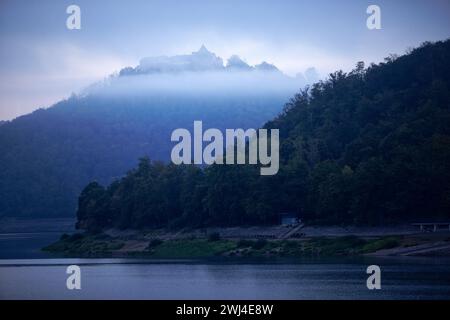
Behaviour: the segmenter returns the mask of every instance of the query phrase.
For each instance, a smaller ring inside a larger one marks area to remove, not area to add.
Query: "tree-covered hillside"
[[[202,169],[187,165],[175,166],[142,159],[138,167],[106,188],[94,182],[88,185],[80,195],[78,211],[79,226],[94,229],[110,226],[125,227],[185,226],[270,224],[277,221],[277,213],[291,211],[310,222],[333,224],[379,224],[402,223],[417,219],[450,219],[450,41],[426,44],[401,57],[390,56],[385,62],[365,68],[361,62],[351,73],[335,72],[328,78],[297,94],[286,106],[282,114],[266,124],[266,128],[280,128],[280,146],[281,168],[276,176],[260,176],[258,168],[248,165],[215,165]]]
[[[178,128],[192,129],[194,120],[202,120],[205,126],[221,129],[230,128],[253,128],[261,126],[280,112],[285,101],[298,90],[300,84],[296,79],[285,76],[273,66],[268,70],[261,70],[261,66],[249,67],[244,70],[221,65],[223,61],[203,47],[200,51],[187,55],[153,59],[144,59],[137,68],[125,68],[122,72],[88,88],[83,92],[46,109],[41,109],[28,115],[0,124],[0,216],[43,217],[74,216],[77,207],[76,200],[83,187],[93,179],[107,185],[137,165],[137,159],[144,156],[168,162],[172,145],[170,138],[172,131]]]

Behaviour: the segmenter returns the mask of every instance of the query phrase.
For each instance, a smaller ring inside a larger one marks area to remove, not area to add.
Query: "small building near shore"
[[[279,214],[279,220],[281,225],[286,226],[295,226],[301,223],[301,221],[295,213],[291,212],[284,212]]]

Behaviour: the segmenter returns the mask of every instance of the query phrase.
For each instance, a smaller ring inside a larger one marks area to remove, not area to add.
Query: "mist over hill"
[[[366,67],[360,61],[351,72],[336,71],[327,79],[297,93],[286,105],[281,114],[265,124],[266,129],[280,129],[280,171],[274,176],[261,176],[257,165],[211,165],[204,169],[188,165],[165,165],[145,159],[124,177],[105,187],[95,182],[88,184],[80,195],[77,214],[79,226],[93,231],[109,227],[132,228],[159,227],[177,228],[192,227],[260,225],[277,223],[281,211],[294,213],[308,223],[344,225],[379,225],[402,224],[414,221],[440,220],[449,221],[450,213],[450,40],[434,43],[426,43],[405,55],[387,57],[384,62]]]
[[[171,132],[177,128],[192,129],[193,120],[202,120],[205,128],[258,128],[281,111],[284,104],[292,95],[307,83],[306,78],[286,76],[274,66],[266,62],[252,67],[236,56],[231,57],[227,63],[203,47],[191,54],[171,57],[143,58],[138,66],[126,68],[102,81],[91,85],[78,94],[59,102],[47,109],[42,109],[7,122],[0,124],[0,216],[47,217],[71,216],[75,214],[77,197],[83,186],[91,180],[106,184],[123,175],[137,164],[137,159],[145,155],[156,160],[168,161],[173,144],[170,140]]]

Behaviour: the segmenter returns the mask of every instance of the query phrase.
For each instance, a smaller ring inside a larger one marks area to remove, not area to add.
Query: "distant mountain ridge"
[[[280,72],[280,70],[275,66],[264,61],[260,64],[253,66],[251,66],[244,61],[238,56],[234,55],[230,57],[225,66],[223,60],[223,59],[211,52],[203,45],[199,50],[187,55],[179,55],[168,57],[169,56],[151,57],[142,59],[136,68],[129,67],[122,69],[119,73],[120,76],[125,76],[142,74],[163,73],[189,72],[214,71],[225,71],[229,70],[240,71],[269,71]]]

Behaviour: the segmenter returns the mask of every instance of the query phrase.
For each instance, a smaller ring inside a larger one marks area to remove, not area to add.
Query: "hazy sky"
[[[337,69],[350,70],[357,61],[378,62],[390,53],[404,53],[407,48],[418,46],[421,42],[447,39],[450,35],[450,0],[390,0],[386,1],[344,0],[275,1],[253,0],[154,1],[46,0],[0,0],[0,120],[13,118],[41,107],[46,107],[91,83],[100,79],[126,66],[136,66],[142,57],[150,56],[184,54],[196,51],[203,43],[211,51],[225,59],[236,53],[252,65],[264,60],[273,63],[286,73],[292,75],[314,65],[322,76]],[[368,30],[366,26],[366,9],[369,4],[380,5],[382,30]],[[67,30],[66,25],[66,9],[71,3],[81,7],[81,30]]]

